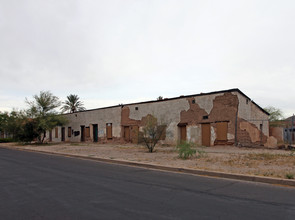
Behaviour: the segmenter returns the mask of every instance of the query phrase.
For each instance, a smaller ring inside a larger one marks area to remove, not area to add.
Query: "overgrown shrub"
[[[197,150],[193,148],[194,146],[194,144],[189,142],[182,142],[176,146],[177,149],[179,154],[179,158],[183,159],[187,159],[191,157],[196,154]]]
[[[0,138],[0,143],[6,143],[13,142],[16,141],[12,138]]]
[[[193,143],[191,142],[187,142],[186,141],[179,143],[176,147],[176,148],[179,154],[179,158],[183,159],[187,159],[195,155],[196,155],[197,158],[203,157],[206,153],[203,148],[205,147],[201,146],[203,147],[195,147],[197,146]]]
[[[286,176],[287,179],[294,179],[294,174],[290,173],[287,173]]]

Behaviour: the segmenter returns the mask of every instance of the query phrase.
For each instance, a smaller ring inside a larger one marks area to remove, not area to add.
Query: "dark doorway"
[[[49,133],[49,141],[52,142],[52,130],[50,130]]]
[[[61,141],[65,141],[65,127],[62,127],[62,131],[61,134],[62,132],[61,137]]]
[[[93,124],[93,140],[94,142],[98,142],[98,125],[97,124]]]
[[[81,126],[81,142],[84,142],[85,140],[85,126]]]

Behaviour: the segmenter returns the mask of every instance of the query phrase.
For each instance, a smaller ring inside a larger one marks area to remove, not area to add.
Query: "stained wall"
[[[140,129],[142,129],[144,118],[150,115],[154,115],[160,123],[167,125],[165,139],[160,143],[176,144],[180,139],[180,126],[186,126],[186,140],[193,142],[199,145],[203,144],[202,128],[205,124],[210,125],[210,145],[229,144],[238,144],[242,146],[256,146],[267,145],[269,136],[268,115],[247,97],[238,91],[234,90],[207,94],[200,94],[193,96],[189,96],[142,103],[138,103],[118,106],[101,109],[92,110],[65,115],[69,122],[65,127],[65,141],[79,142],[81,140],[81,126],[89,127],[90,135],[85,141],[93,141],[93,124],[97,124],[99,141],[105,142],[109,141],[106,137],[106,123],[112,123],[112,128],[113,140],[120,141],[124,140],[124,128],[135,126]],[[218,139],[218,126],[221,123],[226,124],[226,136],[225,140]],[[54,138],[54,129],[52,132],[52,141],[61,141],[61,128],[59,128],[59,138]],[[72,135],[68,138],[68,127],[72,127]],[[80,133],[79,135],[74,135],[76,131]]]

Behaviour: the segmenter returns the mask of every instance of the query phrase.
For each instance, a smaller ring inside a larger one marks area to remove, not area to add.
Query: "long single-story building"
[[[64,141],[69,142],[100,142],[104,143],[109,142],[128,142],[137,143],[138,139],[138,133],[142,128],[144,120],[148,115],[153,115],[161,122],[166,125],[165,134],[161,141],[162,144],[175,144],[181,140],[193,142],[199,145],[207,146],[220,145],[255,146],[269,146],[271,141],[269,135],[269,114],[237,88],[228,90],[218,91],[158,100],[127,104],[89,110],[67,114],[63,115],[68,119],[68,124],[63,127],[57,127],[47,133],[47,141],[58,142]]]

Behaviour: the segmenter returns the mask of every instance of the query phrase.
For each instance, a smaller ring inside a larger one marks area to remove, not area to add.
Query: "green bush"
[[[287,173],[286,176],[287,179],[294,179],[294,174],[290,173]]]
[[[14,139],[10,138],[0,138],[0,143],[3,143],[14,142]]]
[[[192,148],[194,147],[194,144],[192,143],[186,142],[182,142],[176,146],[177,149],[179,154],[179,158],[186,159],[187,159],[193,156],[197,152],[196,149]]]

